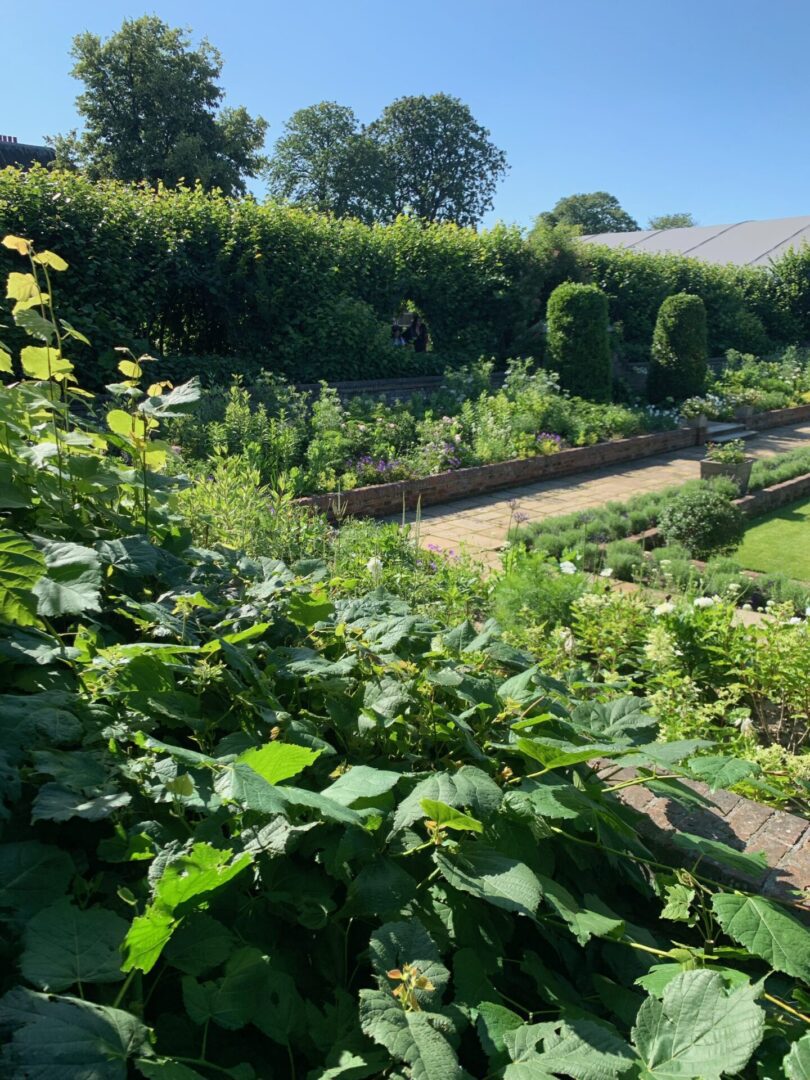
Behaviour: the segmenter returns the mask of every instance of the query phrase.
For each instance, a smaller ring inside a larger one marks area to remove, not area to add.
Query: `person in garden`
[[[413,325],[413,341],[414,351],[418,353],[423,353],[427,351],[427,347],[429,335],[426,324],[417,316]]]

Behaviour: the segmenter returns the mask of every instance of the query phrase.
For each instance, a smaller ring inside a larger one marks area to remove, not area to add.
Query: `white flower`
[[[744,603],[742,606],[742,610],[749,611],[753,610],[752,605],[749,603]]]
[[[805,610],[805,616],[810,619],[810,606],[808,606]]]
[[[671,614],[676,610],[676,606],[674,603],[667,601],[657,606],[653,611],[653,615],[658,617],[659,616]]]
[[[711,597],[697,597],[693,603],[696,608],[708,608],[714,606],[715,600]]]
[[[366,562],[366,569],[375,578],[379,577],[383,568],[383,562],[378,556],[373,556]]]
[[[734,582],[727,585],[727,590],[730,592],[735,592],[739,591],[742,587],[739,583]]]
[[[797,625],[801,624],[803,620],[799,617],[795,616],[789,619],[788,621],[790,625]]]
[[[609,567],[604,567],[606,568],[602,569],[599,576],[603,578],[608,578],[612,577],[613,573],[613,569]]]
[[[562,561],[559,565],[559,569],[562,574],[570,575],[577,573],[577,568],[573,562],[567,561]]]

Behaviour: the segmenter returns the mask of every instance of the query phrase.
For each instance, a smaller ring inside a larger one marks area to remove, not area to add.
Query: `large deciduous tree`
[[[186,30],[172,28],[154,15],[125,21],[119,31],[106,40],[86,31],[74,38],[72,52],[75,62],[71,73],[86,86],[76,101],[85,126],[81,135],[58,136],[51,140],[57,151],[57,164],[83,167],[91,177],[176,185],[182,179],[201,182],[205,188],[217,187],[229,194],[244,192],[245,178],[257,176],[267,164],[261,152],[268,123],[261,117],[251,117],[245,109],[222,107],[223,92],[218,83],[222,67],[221,54],[204,38],[195,49]]]
[[[455,97],[440,93],[430,96],[403,97],[392,102],[368,128],[368,134],[380,150],[384,165],[383,198],[377,215],[383,219],[391,219],[407,211],[426,221],[451,221],[461,225],[476,225],[492,206],[495,187],[507,169],[505,154],[491,142],[489,131],[476,122],[468,106]]]
[[[660,230],[695,226],[697,223],[692,214],[688,212],[672,212],[674,213],[663,214],[650,218],[649,225],[650,229]]]
[[[551,211],[547,211],[540,215],[540,220],[549,225],[563,224],[580,227],[584,235],[612,232],[633,231],[639,229],[639,225],[621,206],[616,196],[604,191],[590,193],[576,194],[560,198]]]
[[[270,190],[274,196],[340,216],[354,216],[366,220],[372,219],[382,199],[383,168],[380,150],[361,128],[352,109],[334,102],[323,102],[299,110],[285,123],[284,132],[275,145],[269,168]]]

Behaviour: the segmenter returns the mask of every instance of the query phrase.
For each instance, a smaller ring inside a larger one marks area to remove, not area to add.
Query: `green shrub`
[[[608,305],[606,296],[595,286],[567,282],[554,289],[549,299],[547,309],[547,364],[559,373],[562,387],[572,393],[598,401],[609,401],[611,396],[611,360],[608,336]]]
[[[640,576],[645,564],[642,547],[637,542],[626,540],[617,540],[607,545],[604,556],[604,565],[613,571],[613,576],[620,580],[627,581],[637,580]]]
[[[548,561],[544,554],[533,552],[519,557],[496,585],[493,597],[493,612],[500,625],[508,630],[516,627],[545,625],[550,628],[570,621],[572,605],[587,589],[587,579],[581,574],[561,574],[556,564]]]
[[[707,325],[705,304],[699,296],[682,293],[665,298],[659,311],[654,330],[648,378],[648,397],[651,402],[660,402],[669,398],[678,400],[702,393],[705,384],[707,355]]]
[[[664,505],[659,515],[658,526],[667,543],[680,543],[689,550],[693,557],[704,558],[712,554],[732,551],[741,543],[744,530],[744,518],[742,512],[723,491],[712,485],[705,485],[680,491]]]

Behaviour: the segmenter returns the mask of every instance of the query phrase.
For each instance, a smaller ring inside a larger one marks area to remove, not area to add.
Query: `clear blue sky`
[[[810,73],[807,68],[810,7],[804,0],[447,0],[342,0],[194,0],[102,0],[0,0],[0,132],[31,142],[78,125],[73,102],[80,86],[69,75],[71,37],[85,28],[106,37],[126,18],[154,12],[171,24],[190,26],[196,38],[205,35],[224,55],[223,81],[229,103],[242,104],[270,121],[269,146],[294,110],[328,98],[351,106],[363,122],[371,121],[390,100],[402,95],[444,91],[462,98],[507,155],[511,168],[488,219],[526,224],[563,194],[601,189],[610,190],[643,225],[651,214],[688,209],[704,224],[810,213]]]

